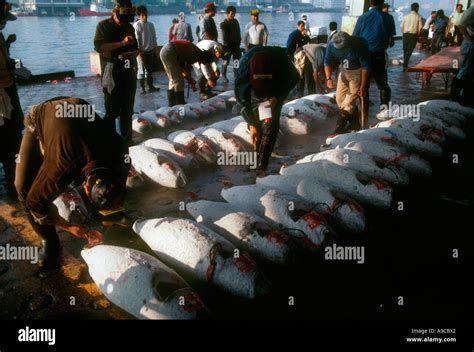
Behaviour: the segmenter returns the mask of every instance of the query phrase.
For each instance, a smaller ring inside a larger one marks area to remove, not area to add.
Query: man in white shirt
[[[421,16],[418,14],[419,8],[419,4],[414,2],[411,6],[411,12],[405,16],[403,18],[401,25],[401,30],[403,34],[403,40],[404,62],[403,64],[404,68],[407,68],[411,56],[415,48],[418,41],[418,38],[423,28]]]
[[[223,48],[218,42],[210,40],[202,40],[195,45],[203,51],[208,53],[214,59],[204,63],[200,62],[193,63],[193,67],[197,76],[197,80],[200,91],[200,98],[202,101],[210,98],[215,95],[211,90],[216,84],[216,82],[220,75],[220,73],[218,69],[217,62],[222,56],[223,52]]]
[[[153,85],[153,78],[152,74],[154,65],[155,53],[157,46],[156,32],[153,24],[147,20],[148,14],[146,6],[139,6],[137,9],[137,13],[139,20],[133,24],[137,41],[139,53],[138,60],[138,80],[140,84],[142,94],[146,94],[145,85],[145,76],[147,83],[150,92],[158,91],[160,89]]]
[[[451,31],[453,35],[452,40],[453,47],[456,42],[459,46],[461,45],[463,40],[463,36],[459,29],[459,25],[461,21],[464,14],[463,8],[463,4],[457,4],[456,9],[451,15],[450,18]]]
[[[301,19],[305,24],[305,33],[307,36],[311,36],[310,25],[309,21],[307,19],[307,15],[303,15],[302,14]]]
[[[244,39],[244,43],[245,51],[249,51],[252,47],[259,46],[266,46],[268,39],[268,33],[266,25],[262,22],[259,21],[259,10],[254,8],[251,12],[251,22],[247,24],[245,28]]]

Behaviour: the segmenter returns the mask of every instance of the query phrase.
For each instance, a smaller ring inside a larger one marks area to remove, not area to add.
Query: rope
[[[209,283],[213,279],[214,271],[215,273],[216,263],[216,258],[218,254],[222,251],[222,245],[219,243],[215,243],[211,248],[209,252],[209,263],[208,267],[206,271],[206,279]]]

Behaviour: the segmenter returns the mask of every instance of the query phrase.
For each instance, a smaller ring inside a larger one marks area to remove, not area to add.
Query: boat
[[[103,6],[99,3],[91,3],[89,9],[80,9],[79,12],[80,16],[111,16],[111,13],[112,9],[109,9]]]

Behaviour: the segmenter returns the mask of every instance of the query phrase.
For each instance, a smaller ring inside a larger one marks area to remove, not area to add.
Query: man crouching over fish
[[[76,236],[86,238],[91,243],[102,241],[102,233],[90,230],[87,226],[73,226],[60,217],[53,201],[66,190],[71,183],[78,185],[83,183],[84,193],[101,214],[110,214],[120,210],[124,200],[126,179],[129,167],[126,163],[126,149],[123,139],[115,132],[110,130],[105,123],[90,107],[91,105],[82,99],[69,97],[57,97],[33,107],[25,118],[26,130],[22,140],[19,157],[17,161],[15,185],[20,201],[26,209],[27,216],[34,230],[42,240],[39,277],[46,277],[59,269],[60,246],[56,226]]]
[[[284,49],[277,47],[256,47],[248,51],[241,60],[235,82],[235,95],[238,101],[243,107],[242,114],[249,126],[250,137],[254,150],[257,154],[257,172],[261,174],[266,170],[279,130],[279,122],[283,101],[299,81],[299,76],[294,66],[290,61]]]

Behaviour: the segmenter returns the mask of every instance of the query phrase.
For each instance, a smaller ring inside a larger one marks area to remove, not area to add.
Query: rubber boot
[[[177,104],[176,99],[176,92],[173,90],[168,90],[167,93],[169,107],[172,107],[176,105]]]
[[[143,79],[138,79],[139,84],[140,88],[140,93],[142,94],[146,94],[145,85],[145,80]]]
[[[463,80],[458,79],[455,77],[454,77],[452,82],[451,89],[451,98],[453,101],[460,102],[461,100],[461,93],[463,90]]]
[[[228,83],[227,74],[227,69],[228,65],[226,64],[222,64],[222,82],[224,83]]]
[[[153,81],[153,76],[150,75],[146,77],[149,92],[155,92],[160,90],[160,88],[154,86]]]
[[[346,126],[350,115],[347,111],[343,110],[340,110],[340,112],[337,123],[336,128],[334,131],[334,134],[342,134],[347,132]]]
[[[388,106],[391,98],[391,89],[388,85],[386,88],[380,90],[380,104]]]
[[[349,124],[347,128],[350,131],[359,131],[361,128],[360,120],[359,116],[359,112],[357,106],[355,106],[353,111],[349,116]]]
[[[186,104],[184,96],[184,91],[178,91],[180,92],[175,92],[176,100],[176,104],[178,105],[182,105]]]

